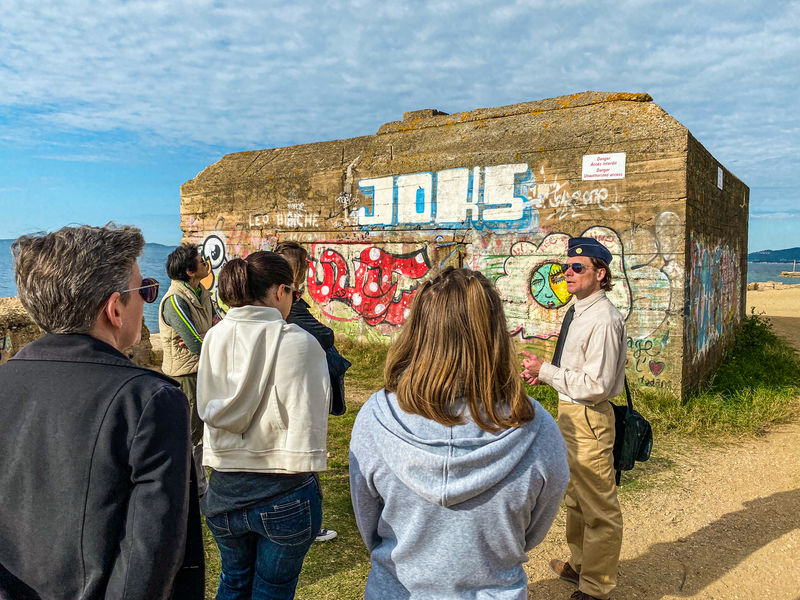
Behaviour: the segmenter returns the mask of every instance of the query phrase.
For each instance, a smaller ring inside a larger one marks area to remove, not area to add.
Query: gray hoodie
[[[493,434],[483,431],[468,418],[466,423],[450,427],[400,409],[395,396],[382,390],[373,395],[364,405],[356,418],[350,445],[351,497],[360,534],[371,553],[371,568],[365,591],[365,600],[437,599],[523,600],[527,599],[527,578],[521,564],[527,560],[526,552],[542,541],[548,531],[559,507],[569,476],[563,439],[553,418],[535,400],[535,419],[523,426]]]

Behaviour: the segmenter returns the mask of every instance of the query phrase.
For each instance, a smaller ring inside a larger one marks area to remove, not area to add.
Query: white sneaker
[[[334,530],[327,529],[325,528],[321,528],[316,537],[314,542],[322,542],[331,540],[337,537],[338,533]]]

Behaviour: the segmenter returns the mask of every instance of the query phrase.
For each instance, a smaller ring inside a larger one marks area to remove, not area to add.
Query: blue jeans
[[[289,600],[293,599],[303,560],[322,524],[322,500],[317,482],[312,477],[308,482],[279,499],[250,508],[223,513],[205,520],[219,548],[221,563],[221,571],[216,600]]]

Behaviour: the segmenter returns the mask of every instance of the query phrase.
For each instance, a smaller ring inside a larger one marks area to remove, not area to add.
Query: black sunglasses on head
[[[151,303],[155,301],[158,295],[159,286],[159,282],[152,278],[144,278],[140,287],[123,290],[119,293],[123,293],[131,291],[138,291],[141,296],[146,303]]]

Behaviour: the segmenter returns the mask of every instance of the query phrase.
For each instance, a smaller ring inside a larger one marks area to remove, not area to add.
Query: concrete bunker
[[[200,245],[214,270],[208,284],[214,292],[216,274],[228,258],[272,247],[281,239],[296,239],[308,247],[312,263],[307,288],[312,303],[335,331],[348,336],[387,341],[400,330],[419,283],[448,265],[470,267],[494,280],[503,299],[511,334],[522,344],[550,355],[569,300],[558,265],[570,236],[595,236],[613,252],[612,270],[617,283],[609,296],[625,317],[628,334],[628,380],[635,384],[663,388],[680,394],[697,384],[718,365],[737,322],[744,316],[749,188],[708,153],[687,129],[644,94],[589,92],[449,115],[432,109],[405,113],[403,120],[382,125],[376,135],[227,155],[181,186],[181,226],[185,241]]]

